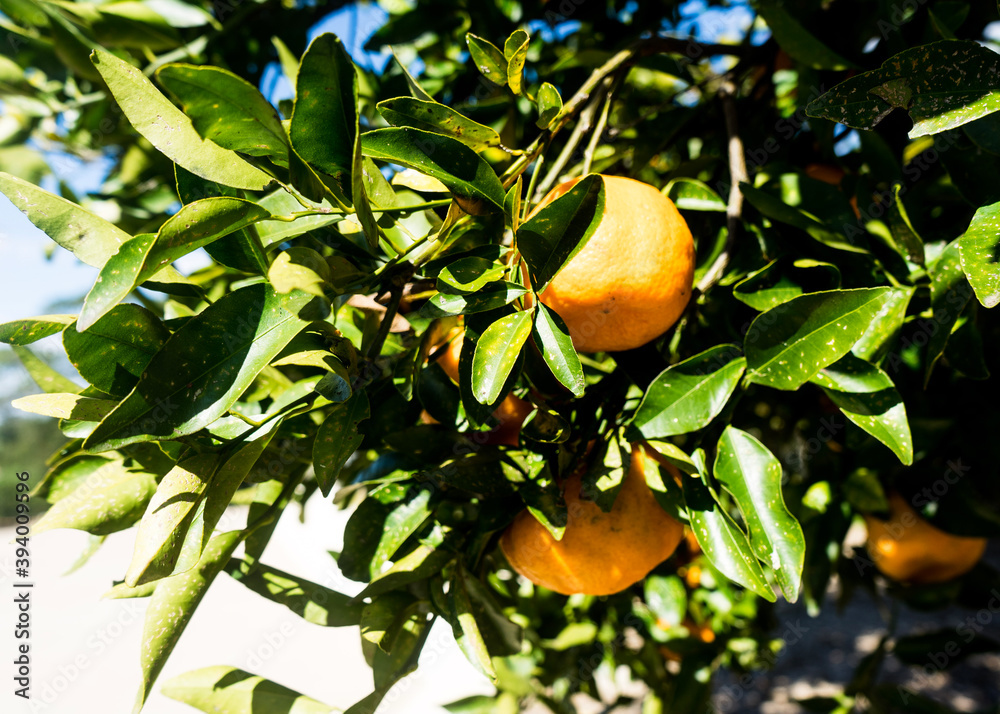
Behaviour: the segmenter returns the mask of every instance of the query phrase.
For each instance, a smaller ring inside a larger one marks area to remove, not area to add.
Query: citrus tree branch
[[[739,131],[738,117],[735,100],[736,86],[732,79],[725,79],[720,87],[719,96],[722,103],[728,139],[728,158],[731,183],[727,205],[727,232],[726,241],[723,249],[696,287],[698,291],[703,293],[720,279],[729,263],[731,251],[742,222],[743,195],[739,185],[748,180],[744,147]]]

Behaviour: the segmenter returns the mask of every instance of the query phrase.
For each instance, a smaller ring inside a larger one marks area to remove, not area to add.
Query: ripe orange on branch
[[[937,528],[919,516],[900,494],[895,492],[889,495],[890,516],[887,521],[872,515],[864,515],[868,530],[868,550],[878,570],[896,580],[918,584],[940,583],[957,577],[972,569],[985,552],[987,542],[984,538],[955,536]]]
[[[695,261],[695,250],[691,232],[672,201],[650,185],[626,177],[602,176],[605,192],[604,213],[597,228],[583,248],[559,271],[540,296],[541,301],[560,315],[568,327],[576,349],[581,352],[620,351],[638,347],[660,336],[675,323],[684,310],[691,296]],[[536,211],[563,195],[580,181],[581,176],[562,183],[545,196]]]
[[[595,502],[580,499],[580,489],[584,468],[577,469],[563,484],[568,520],[562,539],[558,541],[528,510],[522,511],[502,535],[500,546],[511,566],[519,573],[536,584],[563,594],[579,593],[601,595],[617,593],[643,578],[675,551],[683,535],[683,526],[660,507],[645,480],[642,446],[637,444],[633,446],[631,467],[611,510],[605,514]]]

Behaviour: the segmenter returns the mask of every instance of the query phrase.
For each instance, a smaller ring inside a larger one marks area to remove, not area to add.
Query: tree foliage
[[[773,634],[770,601],[802,599],[816,613],[833,582],[845,598],[859,586],[927,608],[956,601],[980,608],[1000,578],[984,563],[960,580],[932,586],[885,585],[865,555],[842,546],[852,521],[887,509],[886,492],[899,490],[942,530],[969,537],[1000,535],[996,387],[998,258],[1000,139],[997,54],[976,41],[998,16],[993,3],[852,0],[728,3],[537,1],[381,3],[389,14],[367,45],[396,52],[383,71],[353,60],[341,38],[325,32],[306,44],[305,29],[339,4],[254,3],[0,1],[7,40],[0,55],[0,190],[61,247],[101,271],[79,314],[39,316],[0,326],[44,391],[18,406],[57,419],[68,440],[35,493],[53,506],[35,528],[72,527],[100,536],[136,525],[136,554],[114,596],[149,597],[138,712],[199,601],[216,577],[230,577],[318,625],[359,626],[376,691],[346,711],[370,713],[393,685],[413,670],[433,620],[445,620],[470,661],[497,684],[498,696],[456,703],[454,711],[490,711],[534,700],[560,713],[571,694],[597,695],[595,668],[624,666],[648,687],[643,711],[699,711],[709,701],[713,671],[766,668],[782,644]],[[562,321],[535,297],[586,240],[604,210],[600,181],[588,179],[534,216],[531,209],[557,180],[594,173],[628,175],[662,189],[686,216],[697,243],[696,293],[682,319],[663,338],[626,353],[577,355]],[[683,479],[649,478],[663,507],[692,528],[695,538],[633,589],[610,597],[557,597],[513,576],[497,547],[498,535],[525,506],[557,534],[567,522],[559,481],[586,461],[585,491],[609,508],[628,462],[621,450],[641,440],[687,474]],[[337,565],[363,589],[352,598],[260,562],[276,521],[291,504],[328,496],[353,509]],[[266,706],[324,713],[329,707],[241,670],[212,667],[167,683],[167,694],[207,711],[250,712]],[[80,197],[62,180],[54,193],[37,186],[69,157],[110,159],[113,167],[97,193]],[[906,711],[908,698],[866,671],[824,710],[846,711],[862,695],[879,711]],[[492,413],[510,393],[530,402],[532,413],[514,445],[491,440]],[[88,387],[81,391],[36,360],[29,345],[56,334]],[[465,335],[456,387],[434,360],[458,330]],[[881,641],[907,663],[940,643],[901,637]],[[287,79],[295,96],[275,102],[258,89],[266,69]],[[214,531],[229,503],[250,504],[245,528]],[[202,247],[211,263],[185,276],[172,264]]]

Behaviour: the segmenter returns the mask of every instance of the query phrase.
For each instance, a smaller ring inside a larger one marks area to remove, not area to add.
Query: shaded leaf
[[[125,241],[103,266],[95,283],[85,298],[75,330],[84,331],[94,324],[129,295],[142,280],[142,269],[156,240],[155,234],[141,234]]]
[[[318,430],[313,448],[313,460],[316,476],[322,493],[325,497],[330,493],[343,466],[360,445],[364,437],[359,430],[359,424],[370,416],[368,395],[364,390],[358,390],[346,401],[329,408],[328,415]]]
[[[545,81],[539,88],[536,99],[536,103],[539,116],[535,125],[542,129],[547,128],[555,118],[562,111],[563,105],[563,101],[560,94],[554,85]]]
[[[307,323],[295,313],[308,297],[296,292],[289,297],[277,295],[268,285],[255,284],[231,292],[189,320],[171,336],[150,362],[135,388],[86,440],[85,449],[96,451],[111,449],[139,441],[190,434],[208,425],[224,414],[264,368]]]
[[[422,316],[434,318],[455,315],[482,312],[499,308],[510,303],[526,294],[527,290],[521,286],[514,283],[504,281],[490,284],[478,291],[468,294],[452,294],[440,292],[433,296],[419,311]]]
[[[249,714],[256,711],[293,714],[334,714],[335,709],[269,680],[234,667],[220,665],[188,672],[173,678],[162,685],[161,691],[168,697],[210,714]]]
[[[466,33],[466,41],[473,61],[480,72],[488,79],[494,83],[501,86],[507,83],[507,60],[502,52],[492,43],[471,33]]]
[[[533,338],[546,363],[558,381],[577,397],[582,396],[586,384],[581,363],[569,333],[568,328],[559,316],[544,305],[539,303],[536,319],[533,328]]]
[[[930,336],[928,342],[924,383],[926,387],[933,370],[945,350],[952,332],[958,322],[965,307],[973,295],[973,290],[962,268],[960,253],[961,238],[949,244],[930,268],[931,282],[931,299],[932,319],[924,324]]]
[[[758,0],[755,6],[761,16],[767,24],[781,48],[797,61],[808,67],[815,69],[842,70],[857,66],[828,47],[800,23],[789,11],[786,5],[779,0]]]
[[[577,183],[566,193],[543,207],[521,225],[517,233],[517,246],[527,263],[534,290],[541,292],[565,264],[571,260],[586,244],[595,231],[603,218],[605,197],[604,182],[601,176],[592,173]]]
[[[449,136],[460,141],[478,151],[490,147],[501,147],[501,138],[495,130],[470,119],[448,106],[435,102],[406,97],[397,97],[379,102],[377,109],[392,126],[408,126]]]

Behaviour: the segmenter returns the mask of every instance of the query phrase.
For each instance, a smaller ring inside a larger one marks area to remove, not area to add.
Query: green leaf
[[[74,395],[82,391],[80,386],[60,373],[36,355],[28,346],[12,345],[12,350],[32,379],[43,391],[49,394],[66,393]]]
[[[281,165],[287,165],[288,140],[276,110],[251,83],[224,69],[214,67],[175,63],[161,67],[156,73],[157,79],[180,103],[200,135],[224,148],[252,156],[268,156]]]
[[[676,575],[666,576],[650,575],[644,583],[644,601],[656,618],[658,624],[670,628],[679,627],[682,623],[686,614],[687,604],[687,592],[683,581]]]
[[[536,122],[536,126],[541,129],[546,129],[562,110],[563,106],[563,101],[557,88],[550,83],[544,82],[539,89],[536,98],[536,103],[539,116]]]
[[[459,645],[469,661],[492,681],[497,682],[496,672],[491,658],[515,654],[520,651],[521,630],[501,613],[487,587],[477,579],[459,562],[455,570],[450,594],[453,611],[453,630]]]
[[[73,315],[45,315],[36,317],[22,319],[0,324],[0,342],[7,344],[24,346],[49,336],[63,331],[66,326],[72,324],[77,318]]]
[[[882,358],[889,350],[902,327],[910,300],[915,291],[914,287],[893,288],[880,310],[872,320],[868,328],[852,349],[852,353],[861,358],[873,362]]]
[[[230,531],[213,537],[204,551],[197,567],[162,580],[154,591],[146,611],[140,660],[143,676],[133,714],[139,714],[154,683],[195,610],[215,578],[229,560],[244,536],[242,531]]]
[[[139,524],[132,560],[125,576],[125,583],[132,588],[171,575],[178,562],[188,529],[191,525],[206,489],[218,465],[217,454],[200,454],[180,462],[163,477]]]
[[[964,40],[945,40],[908,49],[886,60],[880,68],[848,79],[809,104],[806,109],[808,116],[822,117],[860,129],[872,129],[895,107],[907,109],[914,124],[908,136],[912,138],[937,133],[964,125],[1000,109],[1000,56],[976,42]],[[963,78],[959,84],[953,80],[956,76]]]
[[[931,277],[931,302],[932,318],[926,325],[930,337],[928,342],[924,384],[926,388],[933,369],[944,352],[952,332],[956,326],[966,305],[972,298],[973,290],[962,268],[960,253],[961,237],[949,244],[929,270]]]
[[[429,101],[434,101],[432,96],[424,90],[422,86],[411,76],[404,63],[397,56],[394,48],[390,48],[394,57],[406,80],[412,96],[417,99]]]
[[[438,275],[438,289],[444,289],[451,288],[450,292],[475,293],[490,283],[500,280],[505,275],[507,268],[504,264],[479,256],[468,256],[454,261],[440,271]]]
[[[832,50],[804,27],[786,8],[780,0],[758,0],[755,6],[761,16],[767,24],[781,48],[797,61],[813,69],[842,70],[857,67],[853,63]]]
[[[533,336],[535,343],[552,373],[575,397],[583,396],[585,381],[581,362],[571,339],[568,328],[560,317],[544,305],[539,304],[533,331]]]
[[[903,258],[908,259],[919,265],[925,265],[925,250],[923,241],[913,226],[902,199],[902,194],[905,190],[902,184],[896,184],[893,189],[894,196],[889,215],[890,231],[897,251]]]
[[[72,202],[48,192],[34,185],[6,173],[0,172],[0,190],[34,225],[62,247],[70,251],[86,264],[100,268],[131,236],[107,221],[89,212]]]
[[[323,285],[330,279],[330,268],[323,256],[311,248],[294,246],[278,255],[268,269],[268,280],[278,293],[286,294],[298,290],[320,297],[324,297]]]
[[[395,507],[388,515],[385,520],[382,534],[370,563],[370,570],[373,575],[381,572],[385,563],[391,560],[393,556],[408,538],[418,530],[431,515],[430,503],[432,494],[431,490],[422,489],[411,499]]]
[[[501,138],[494,129],[469,119],[452,108],[434,101],[429,101],[406,97],[399,97],[380,101],[376,108],[389,124],[396,126],[407,126],[452,137],[478,151],[491,147],[501,147]]]
[[[105,51],[98,49],[90,56],[121,109],[135,129],[171,160],[207,180],[246,190],[262,190],[272,182],[273,178],[243,159],[235,152],[223,148],[214,142],[200,136],[188,117],[163,96],[139,69]]]
[[[290,50],[284,42],[278,36],[271,36],[271,42],[277,52],[282,71],[294,89],[297,84],[297,78],[300,61]]]
[[[523,94],[523,75],[529,42],[529,35],[524,30],[515,30],[505,42],[504,55],[507,62],[506,77],[511,90],[515,94]]]
[[[125,241],[103,266],[95,283],[85,298],[75,329],[79,331],[87,330],[129,295],[142,280],[142,268],[150,254],[156,239],[155,234],[141,234]]]
[[[491,404],[498,399],[524,344],[532,331],[532,313],[527,311],[519,311],[503,317],[494,322],[485,330],[476,343],[472,366],[472,385],[475,398],[481,404]]]
[[[777,599],[767,582],[746,534],[738,528],[732,519],[714,499],[699,478],[685,478],[682,482],[692,530],[698,543],[713,566],[729,579],[744,586],[770,602]]]
[[[503,53],[492,43],[471,33],[466,33],[466,40],[472,60],[483,75],[492,82],[501,86],[507,83],[507,69],[508,63]]]
[[[739,382],[746,366],[746,359],[739,354],[739,348],[734,345],[718,345],[680,363],[671,366],[659,374],[649,386],[632,422],[646,438],[659,438],[689,433],[705,427],[722,411]]]
[[[828,224],[800,209],[787,204],[783,200],[747,183],[740,183],[740,189],[745,198],[765,217],[787,224],[804,231],[816,240],[829,247],[839,250],[856,253],[868,253],[865,248],[856,244],[844,234],[829,229]]]
[[[849,353],[838,361],[822,370],[809,380],[820,386],[828,396],[850,420],[890,448],[904,465],[910,465],[913,461],[913,444],[904,404],[889,375],[877,367]]]
[[[307,162],[337,180],[343,191],[350,192],[358,120],[356,110],[356,78],[355,67],[338,37],[328,32],[313,39],[302,58],[296,82],[296,97],[289,130],[291,141],[299,155]]]
[[[517,246],[526,261],[534,288],[537,292],[541,292],[565,264],[571,260],[586,244],[595,231],[603,218],[605,195],[603,177],[592,173],[580,181],[564,194],[538,211],[534,216],[521,225],[517,233]]]
[[[198,548],[199,555],[205,543],[224,515],[234,496],[266,449],[284,418],[280,417],[269,421],[262,426],[243,437],[243,443],[232,447],[235,451],[227,450],[224,459],[209,484],[204,497],[202,544]],[[275,413],[281,405],[272,403],[269,413]],[[291,389],[281,395],[278,401],[285,400]]]
[[[208,714],[250,714],[255,711],[294,714],[334,714],[335,709],[274,682],[234,667],[220,665],[188,672],[173,678],[163,684],[161,690],[164,695]]]
[[[440,292],[435,295],[418,311],[421,316],[433,318],[455,315],[477,313],[499,308],[510,303],[527,293],[526,289],[514,283],[504,281],[489,284],[479,291],[470,294],[458,295]]]
[[[866,331],[891,294],[892,288],[862,288],[820,292],[801,295],[758,316],[751,325],[745,337],[744,349],[747,359],[749,381],[784,390],[796,390],[818,371],[846,354]]]
[[[123,396],[132,390],[149,362],[171,334],[153,313],[143,307],[132,304],[122,304],[114,307],[83,334],[72,327],[62,333],[63,344],[67,357],[84,379],[101,391],[114,396]]]
[[[663,190],[664,195],[670,198],[680,210],[706,211],[723,212],[727,211],[727,205],[717,192],[705,183],[696,179],[684,177],[680,177],[671,180]]]
[[[138,522],[156,489],[156,477],[152,474],[127,470],[121,460],[108,462],[92,472],[75,488],[67,495],[60,497],[31,528],[34,534],[57,528],[68,528],[86,531],[94,535],[106,535],[126,529]],[[50,493],[49,501],[55,497]]]
[[[719,440],[714,472],[717,479],[736,499],[750,532],[751,544],[758,558],[772,567],[786,600],[793,603],[797,600],[804,562],[805,542],[802,528],[786,507],[782,493],[782,470],[780,462],[763,444],[745,432],[728,425]]]
[[[85,449],[96,451],[108,450],[139,441],[190,434],[210,424],[225,413],[267,365],[307,323],[295,313],[303,298],[289,299],[274,292],[268,285],[254,284],[231,292],[189,320],[171,336],[150,363],[135,388],[86,440]]]
[[[28,412],[60,419],[70,419],[80,421],[100,421],[118,405],[116,401],[84,397],[74,393],[48,393],[28,396],[13,400],[10,404],[15,408]]]
[[[325,627],[358,626],[364,605],[347,596],[318,584],[262,564],[256,564],[251,572],[248,564],[244,561],[234,559],[226,566],[226,572],[247,588],[271,601],[283,605],[310,623]]]
[[[359,125],[354,126],[355,136],[353,151],[352,176],[351,182],[352,190],[352,200],[354,204],[356,217],[362,228],[369,250],[373,251],[377,250],[381,233],[372,209],[366,184],[372,185],[371,177],[366,174],[366,162],[370,165],[372,170],[393,198],[392,190],[372,161],[363,155]],[[357,86],[355,82],[354,89],[354,101],[357,102]]]
[[[501,182],[491,167],[468,146],[447,136],[408,127],[400,127],[369,131],[362,135],[362,148],[366,156],[398,164],[438,179],[450,189],[466,212],[478,215],[487,211],[503,209],[504,191]],[[490,205],[484,207],[483,201]]]
[[[1000,303],[1000,202],[980,207],[976,212],[968,229],[959,239],[959,247],[962,268],[983,307],[991,308]]]
[[[327,417],[317,431],[312,455],[316,477],[323,495],[329,495],[341,470],[349,458],[361,444],[363,436],[359,430],[359,424],[370,417],[369,401],[366,391],[358,390],[346,401],[329,408]]]

